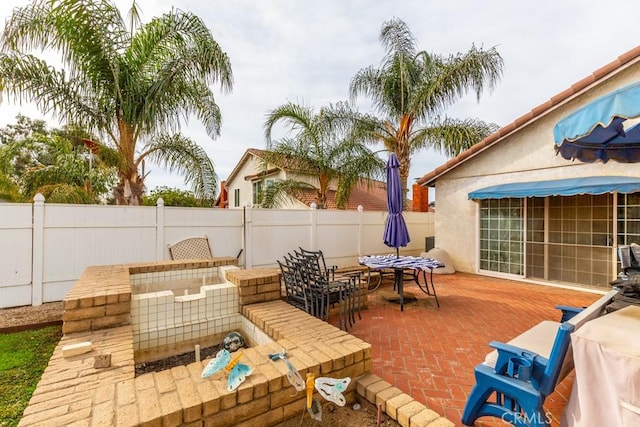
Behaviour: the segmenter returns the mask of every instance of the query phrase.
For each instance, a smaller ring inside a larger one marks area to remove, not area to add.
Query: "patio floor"
[[[585,306],[599,298],[598,294],[456,272],[451,275],[433,275],[441,307],[436,307],[434,300],[421,292],[416,285],[405,282],[405,292],[410,292],[419,299],[406,305],[402,313],[399,304],[387,302],[380,294],[380,290],[391,290],[392,284],[384,282],[382,287],[369,295],[369,309],[362,312],[362,319],[349,329],[350,333],[372,344],[373,373],[385,380],[458,425],[466,399],[474,383],[473,369],[490,350],[488,343],[493,340],[507,341],[543,320],[560,320],[560,312],[554,308],[556,304]],[[546,400],[545,409],[552,414],[553,425],[559,425],[559,418],[570,394],[573,378],[572,372]],[[481,418],[475,426],[505,425],[494,418]]]

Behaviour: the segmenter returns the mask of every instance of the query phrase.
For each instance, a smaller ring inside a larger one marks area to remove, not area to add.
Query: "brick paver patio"
[[[473,384],[473,369],[490,350],[488,343],[493,340],[506,341],[544,320],[560,320],[560,312],[554,308],[556,304],[585,306],[599,298],[598,294],[461,273],[450,275],[434,275],[436,288],[440,302],[440,308],[436,307],[433,298],[425,295],[413,284],[405,283],[405,291],[414,294],[419,300],[405,305],[405,311],[401,312],[398,304],[388,302],[381,297],[379,290],[369,296],[369,309],[363,312],[362,317],[349,332],[372,345],[373,373],[410,395],[418,401],[459,425],[464,404]],[[553,425],[558,425],[559,418],[569,396],[573,380],[572,372],[546,400],[545,409],[553,415]],[[476,425],[505,425],[492,418],[482,418]],[[391,284],[383,284],[381,290],[390,290]]]

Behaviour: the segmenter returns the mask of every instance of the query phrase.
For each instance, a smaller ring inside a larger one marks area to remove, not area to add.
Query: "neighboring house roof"
[[[373,181],[371,187],[367,188],[366,182],[364,179],[363,182],[352,189],[350,196],[345,209],[350,210],[356,210],[360,204],[365,211],[387,211],[387,205],[386,187],[384,183],[377,181]],[[316,202],[316,194],[315,190],[309,189],[301,196],[297,198],[306,205]],[[337,191],[329,190],[327,196],[327,209],[337,209],[335,197]]]
[[[250,159],[251,156],[254,156],[263,159],[268,151],[259,149],[250,148],[247,149],[238,163],[234,168],[230,174],[226,181],[230,182],[234,179],[241,169],[243,164]],[[283,157],[282,161],[274,165],[278,168],[283,170],[294,171],[299,170],[299,167],[296,168],[295,161]],[[271,169],[265,172],[261,172],[261,174],[265,174],[274,173]],[[251,178],[257,178],[259,174],[256,174],[255,177],[251,175]]]
[[[360,204],[365,211],[387,211],[386,190],[386,183],[381,181],[362,179],[360,183],[352,189],[348,202],[344,209],[351,210],[355,210]],[[296,159],[284,158],[281,163],[274,165],[278,169],[270,169],[264,172],[249,175],[242,178],[247,180],[257,179],[262,175],[267,176],[273,174],[279,170],[291,171],[294,172],[300,168],[296,166]],[[242,167],[252,156],[264,158],[266,151],[258,149],[250,148],[244,154],[227,179],[227,183],[231,182],[238,174]],[[316,201],[316,192],[310,188],[297,199],[308,206]],[[327,209],[337,209],[334,190],[330,190],[327,195]]]
[[[556,108],[576,97],[595,85],[605,80],[614,74],[640,61],[640,46],[637,47],[621,55],[614,61],[598,69],[588,76],[578,81],[546,102],[534,108],[530,111],[497,131],[432,171],[424,175],[416,181],[419,185],[427,186],[433,183],[441,176],[488,148],[498,143],[515,132],[537,120]]]

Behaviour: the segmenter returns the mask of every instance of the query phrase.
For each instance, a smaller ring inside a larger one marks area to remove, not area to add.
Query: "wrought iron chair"
[[[202,237],[194,237],[185,239],[173,244],[168,245],[169,252],[172,260],[195,259],[207,259],[212,258],[212,253],[208,238],[206,235]]]
[[[345,283],[328,280],[326,276],[323,272],[319,272],[317,263],[310,256],[302,256],[298,253],[289,254],[284,257],[286,263],[290,265],[298,271],[308,300],[309,313],[323,320],[328,320],[330,306],[338,304],[339,308],[340,326],[342,328],[347,329],[347,320],[351,324],[347,314],[348,299],[346,297]]]
[[[278,263],[282,274],[282,278],[284,282],[286,295],[286,302],[313,315],[310,304],[310,299],[307,295],[305,287],[303,284],[299,269],[285,261],[285,264],[278,260]]]
[[[311,251],[300,248],[294,252],[297,256],[303,257],[309,260],[310,266],[312,273],[323,276],[325,280],[333,282],[340,282],[344,284],[343,294],[348,300],[348,315],[349,325],[352,326],[355,322],[355,312],[357,308],[358,318],[361,319],[361,314],[360,310],[361,304],[361,272],[337,273],[337,266],[327,267],[323,252],[321,250],[315,251]]]

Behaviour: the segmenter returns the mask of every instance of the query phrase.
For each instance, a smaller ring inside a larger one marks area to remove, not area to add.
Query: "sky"
[[[477,118],[504,126],[637,45],[640,40],[640,30],[637,24],[640,8],[639,0],[539,0],[535,1],[491,0],[407,0],[403,1],[367,0],[232,0],[137,0],[145,22],[174,8],[192,12],[202,18],[221,47],[229,56],[234,76],[233,91],[227,94],[214,87],[217,102],[221,109],[223,122],[220,136],[215,141],[207,136],[202,125],[194,117],[182,126],[182,133],[204,147],[214,164],[220,181],[226,179],[247,148],[265,148],[263,123],[268,112],[287,102],[293,102],[317,109],[330,103],[347,100],[350,79],[362,68],[380,65],[384,52],[378,38],[382,23],[395,17],[405,21],[416,39],[418,49],[444,55],[466,52],[473,44],[488,49],[495,46],[504,61],[504,75],[493,92],[485,91],[478,102],[475,94],[466,96],[445,111],[447,116],[460,119]],[[13,123],[17,114],[46,119],[53,128],[61,125],[49,117],[43,116],[30,104],[18,105],[4,94],[0,103],[0,127]],[[432,150],[425,150],[413,156],[409,177],[410,183],[444,163],[448,158]],[[161,185],[186,188],[182,177],[170,174],[160,168],[146,165],[151,172],[146,181],[149,190]],[[3,0],[0,5],[0,17],[8,17],[13,9],[30,3],[23,0]],[[359,98],[356,103],[361,112],[373,112],[367,98]],[[133,2],[129,0],[115,0],[124,16]]]

